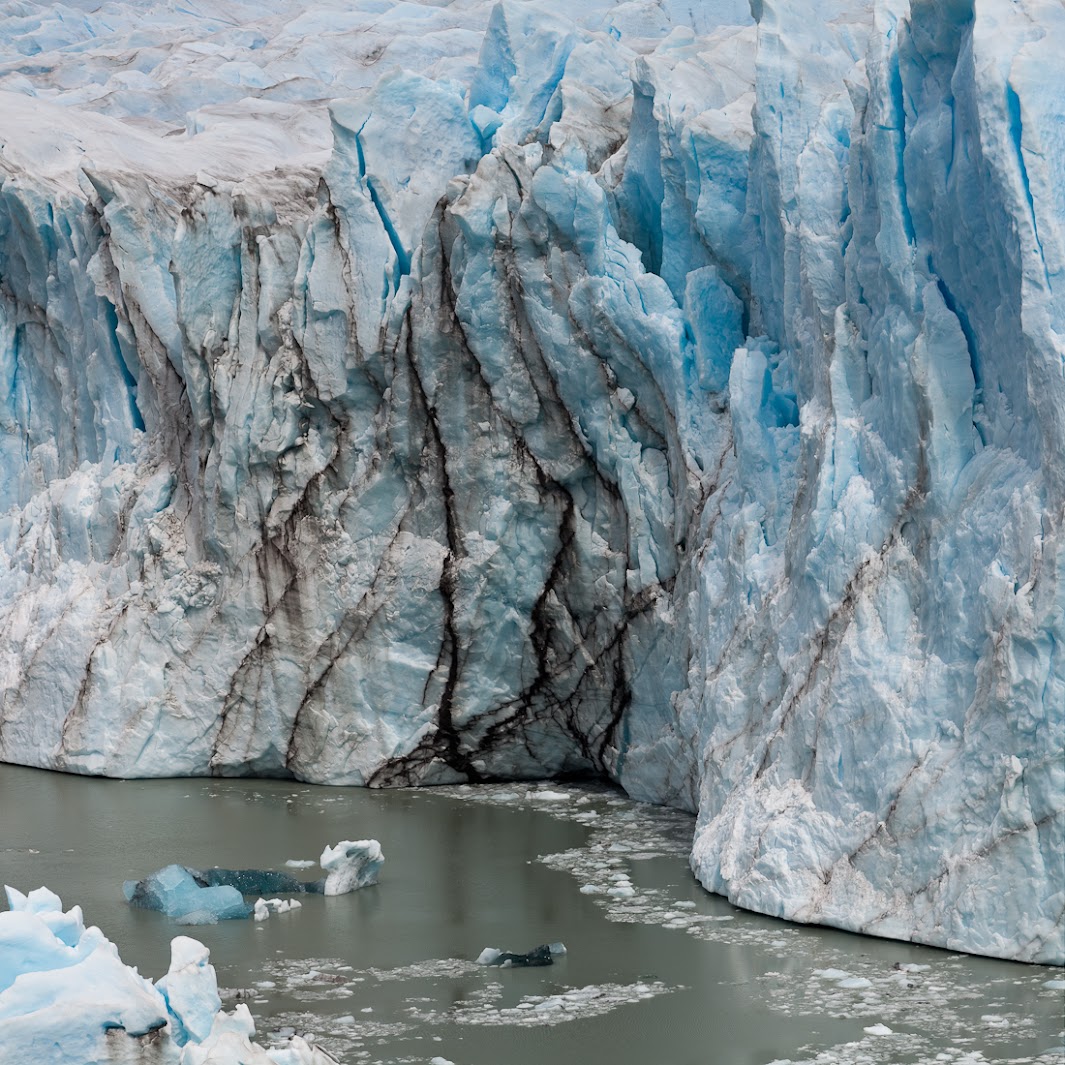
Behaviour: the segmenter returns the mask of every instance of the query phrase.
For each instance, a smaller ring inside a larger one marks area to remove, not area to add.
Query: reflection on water
[[[303,908],[262,922],[236,921],[192,930],[208,946],[229,1000],[247,1000],[263,1036],[290,1028],[312,1033],[346,1062],[426,1062],[438,1055],[462,1065],[601,1062],[629,1065],[763,1065],[775,1061],[889,1065],[925,1061],[1062,1063],[1062,991],[1043,986],[1061,971],[978,959],[819,929],[799,928],[739,911],[699,889],[683,860],[693,821],[683,815],[632,804],[609,790],[529,787],[386,792],[248,780],[103,781],[0,765],[0,879],[24,890],[47,884],[119,945],[124,961],[157,978],[169,965],[169,939],[182,931],[157,913],[130,908],[122,899],[121,884],[166,865],[283,868],[287,859],[317,859],[326,843],[369,837],[380,839],[386,856],[380,885],[340,898],[303,897]],[[523,951],[554,939],[566,942],[570,954],[547,969],[498,970],[472,964],[485,945]]]

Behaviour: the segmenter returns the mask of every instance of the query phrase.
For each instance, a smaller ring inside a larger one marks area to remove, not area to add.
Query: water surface
[[[118,944],[123,959],[154,978],[167,970],[170,937],[189,931],[209,946],[227,1002],[247,1000],[263,1040],[289,1029],[314,1035],[343,1062],[427,1062],[436,1055],[461,1065],[607,1062],[623,1065],[764,1065],[776,1061],[889,1065],[911,1062],[1062,1062],[1064,993],[1046,986],[1061,970],[998,962],[821,929],[803,928],[745,913],[700,889],[684,861],[694,821],[685,815],[632,803],[609,789],[530,785],[403,791],[325,788],[280,781],[212,780],[106,781],[0,765],[0,879],[24,891],[46,884]],[[304,897],[302,909],[261,922],[234,921],[188,930],[124,903],[120,885],[166,865],[283,868],[287,859],[317,859],[326,844],[367,837],[380,839],[387,859],[379,885],[339,898]],[[484,945],[521,951],[550,940],[564,940],[570,953],[549,969],[488,970],[472,963]]]

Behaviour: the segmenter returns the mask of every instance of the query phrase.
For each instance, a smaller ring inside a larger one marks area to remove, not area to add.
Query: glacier
[[[49,8],[15,4],[0,37],[0,760],[108,777],[255,775],[377,787],[600,773],[637,798],[698,812],[691,865],[705,887],[758,912],[993,956],[1065,964],[1065,75],[1065,10],[1054,0],[598,0],[577,6],[556,0],[348,0],[138,4],[76,0]]]

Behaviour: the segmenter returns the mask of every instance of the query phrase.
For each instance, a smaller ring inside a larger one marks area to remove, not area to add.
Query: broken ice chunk
[[[539,946],[524,954],[505,951],[487,946],[476,959],[477,963],[488,966],[509,967],[535,967],[551,965],[555,955],[563,955],[567,953],[565,945],[559,942]]]
[[[310,890],[318,890],[328,896],[340,895],[376,883],[379,871],[384,859],[380,844],[376,839],[354,841],[342,841],[331,848],[327,846],[322,853],[320,864],[327,874],[315,887],[308,886]]]
[[[302,904],[296,900],[283,900],[279,898],[265,899],[261,897],[255,900],[253,917],[256,922],[268,919],[272,913],[282,913],[301,908]]]

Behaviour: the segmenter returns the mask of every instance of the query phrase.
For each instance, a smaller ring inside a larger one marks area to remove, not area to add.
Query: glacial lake
[[[607,787],[542,784],[381,792],[256,780],[106,781],[0,765],[0,880],[25,891],[46,884],[116,942],[125,961],[155,979],[167,970],[171,936],[190,933],[210,947],[226,1007],[245,1000],[255,1016],[260,1043],[290,1029],[310,1034],[343,1063],[428,1063],[436,1056],[459,1065],[767,1065],[771,1062],[872,1065],[1065,1062],[1065,995],[1062,970],[994,961],[776,921],[738,910],[699,888],[685,862],[692,817],[635,803]],[[380,884],[340,898],[304,897],[302,908],[260,923],[241,920],[187,930],[123,902],[122,883],[166,865],[284,868],[288,859],[316,860],[327,843],[367,837],[380,839],[386,858]],[[485,945],[520,951],[559,939],[570,951],[549,968],[500,970],[473,964]]]

